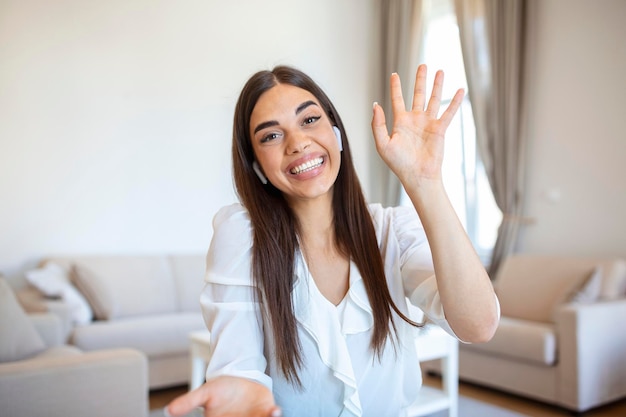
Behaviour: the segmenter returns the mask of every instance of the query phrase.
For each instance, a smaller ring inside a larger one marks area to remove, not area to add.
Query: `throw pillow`
[[[69,308],[71,319],[74,324],[86,324],[92,321],[93,315],[92,311],[87,301],[71,283],[68,275],[65,269],[54,263],[48,262],[41,268],[31,270],[25,273],[27,281],[43,293],[46,297],[59,297],[66,303]]]
[[[603,281],[600,293],[600,298],[604,300],[613,300],[624,297],[626,294],[626,260],[619,259],[603,265]]]
[[[588,278],[579,289],[573,292],[568,301],[576,303],[591,303],[597,301],[600,295],[600,292],[603,280],[603,270],[601,266],[596,266]]]
[[[33,356],[42,351],[46,348],[45,344],[33,324],[19,304],[14,294],[12,289],[6,280],[0,277],[0,362],[7,362],[26,359]]]
[[[71,274],[71,278],[79,290],[85,295],[92,309],[95,319],[100,320],[107,320],[113,318],[116,314],[118,308],[114,299],[111,291],[103,280],[94,272],[88,268],[80,264],[76,264],[72,267]]]

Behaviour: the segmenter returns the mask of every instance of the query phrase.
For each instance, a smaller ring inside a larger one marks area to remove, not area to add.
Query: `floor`
[[[570,412],[538,402],[532,401],[486,388],[470,384],[462,383],[459,386],[459,393],[464,396],[488,403],[523,414],[534,417],[549,417],[572,416]],[[174,398],[187,392],[187,387],[184,386],[161,390],[152,391],[150,395],[150,410],[161,409]],[[583,413],[584,417],[619,417],[626,416],[626,399]],[[423,384],[436,387],[440,386],[441,382],[440,377],[425,375]]]
[[[165,389],[151,391],[149,399],[149,406],[150,410],[162,409],[174,398],[187,392],[187,386],[183,386],[181,387],[177,387]]]
[[[571,416],[575,414],[563,409],[502,392],[479,386],[467,383],[459,383],[459,393],[464,396],[471,398],[503,408],[533,417],[548,417]],[[587,417],[619,417],[626,416],[626,399],[581,414]],[[424,375],[424,384],[437,387],[441,386],[441,379],[437,376]]]

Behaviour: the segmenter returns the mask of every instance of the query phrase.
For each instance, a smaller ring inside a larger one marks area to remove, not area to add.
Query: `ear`
[[[333,126],[333,130],[335,134],[338,144],[340,152],[341,151],[343,151],[342,137],[339,129],[337,126]]]
[[[264,185],[268,183],[268,181],[267,179],[261,170],[259,165],[256,160],[254,162],[253,160],[252,167],[253,169],[260,180]]]

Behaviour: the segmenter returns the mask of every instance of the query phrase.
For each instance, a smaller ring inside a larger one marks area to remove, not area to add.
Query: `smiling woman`
[[[415,323],[409,318],[409,300],[445,331],[467,342],[489,340],[498,321],[498,303],[489,280],[446,195],[441,177],[442,150],[445,132],[464,96],[460,90],[442,115],[438,116],[444,74],[436,73],[431,99],[425,98],[426,66],[418,68],[412,110],[406,111],[397,74],[391,76],[394,124],[389,134],[382,108],[374,103],[372,127],[378,153],[404,185],[414,206],[389,208],[366,203],[355,170],[344,125],[332,102],[313,80],[297,69],[282,66],[253,74],[242,90],[235,110],[232,151],[235,184],[241,203],[224,207],[214,218],[214,234],[207,258],[206,286],[201,296],[204,318],[211,332],[211,356],[205,385],[171,402],[166,411],[178,417],[201,405],[206,416],[236,415],[275,416],[402,416],[416,399],[421,385],[421,373],[413,340]]]
[[[332,198],[330,194],[341,164],[340,152],[334,134],[331,121],[313,95],[306,90],[294,86],[279,84],[261,95],[250,117],[251,142],[257,160],[265,176],[274,187],[281,191],[286,199]]]

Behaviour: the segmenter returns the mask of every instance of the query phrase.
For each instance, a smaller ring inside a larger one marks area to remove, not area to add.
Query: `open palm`
[[[279,407],[275,405],[272,393],[268,388],[261,384],[244,378],[227,376],[220,376],[210,380],[198,388],[173,400],[167,407],[167,412],[173,417],[181,417],[188,414],[198,407],[204,407],[204,417],[278,417],[282,415]]]
[[[390,85],[393,116],[393,127],[390,135],[387,129],[384,111],[379,105],[375,104],[372,122],[372,128],[377,150],[383,160],[405,185],[407,181],[415,181],[437,179],[441,179],[441,168],[443,160],[445,132],[463,100],[464,91],[458,90],[447,109],[438,118],[441,102],[441,97],[443,85],[443,71],[438,71],[435,77],[433,88],[428,104],[424,108],[426,100],[426,85],[427,69],[425,65],[420,65],[417,69],[412,108],[407,111],[403,97],[399,77],[396,73],[391,76]]]

